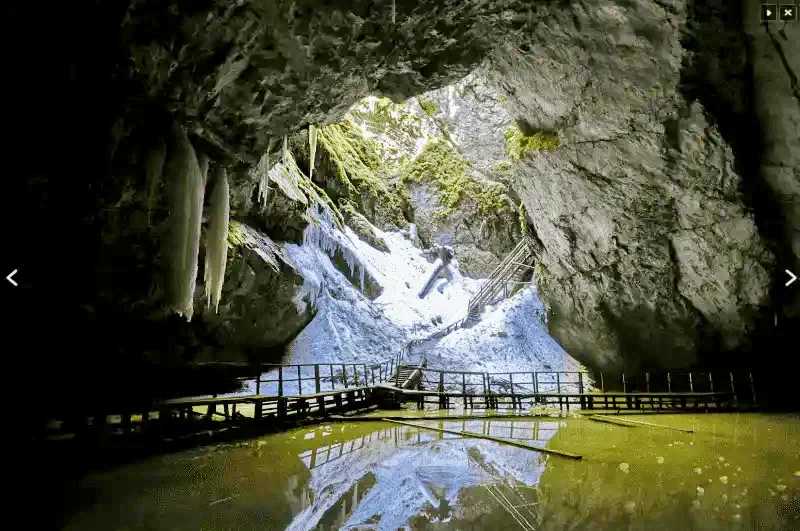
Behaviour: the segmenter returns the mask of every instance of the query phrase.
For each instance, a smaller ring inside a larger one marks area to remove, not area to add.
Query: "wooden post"
[[[256,395],[259,395],[260,393],[260,387],[261,379],[260,381],[261,372],[259,368],[257,375],[256,376]]]
[[[668,389],[668,393],[671,393],[671,376],[669,372],[667,372],[667,379]]]
[[[649,372],[647,372],[645,373],[646,383],[646,392],[649,393],[650,391],[650,387]]]
[[[331,364],[329,364],[330,378],[331,386],[331,390],[335,390],[335,382],[334,375]]]
[[[732,371],[728,374],[730,375],[731,391],[731,392],[733,396],[734,402],[738,402],[735,390],[734,377]]]
[[[489,373],[485,373],[486,375],[486,394],[491,393],[491,384],[490,377]]]
[[[582,372],[579,372],[579,394],[583,395],[584,394],[584,390]]]
[[[710,392],[714,393],[713,381],[711,372],[709,372],[708,375],[710,388]]]
[[[283,384],[282,365],[280,365],[279,368],[278,390],[278,397],[283,396]]]
[[[694,392],[693,383],[692,374],[690,371],[688,375],[689,377],[689,384],[690,392]]]
[[[601,385],[601,392],[605,393],[604,386],[604,377],[602,372],[600,373]]]
[[[465,377],[465,373],[462,373],[462,393],[465,394],[466,394],[466,388]],[[465,404],[466,406],[466,401]]]
[[[440,392],[444,392],[444,372],[440,372],[440,378],[438,391]]]
[[[321,391],[320,376],[319,368],[319,364],[315,364],[314,367],[315,389],[315,393],[320,393]]]
[[[534,393],[538,395],[538,375],[537,371],[532,373],[533,385]]]
[[[755,391],[754,381],[753,377],[752,372],[749,372],[749,377],[753,402],[754,405],[757,404],[756,389]]]
[[[346,368],[344,364],[342,364],[342,373],[344,385],[345,388],[348,387],[346,371]]]
[[[627,393],[627,386],[626,379],[624,371],[622,374],[623,390],[624,393]]]
[[[486,377],[486,373],[483,373],[482,376],[482,383],[483,393],[486,394],[487,390],[487,385],[486,387],[487,382]]]
[[[298,395],[302,395],[302,380],[301,371],[301,367],[298,363],[297,367],[298,385]]]
[[[557,378],[557,393],[559,394],[561,393],[560,384],[560,372],[556,372]]]

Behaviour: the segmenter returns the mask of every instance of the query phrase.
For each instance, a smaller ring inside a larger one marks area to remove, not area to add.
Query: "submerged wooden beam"
[[[496,442],[543,453],[551,454],[578,460],[582,459],[581,455],[571,453],[557,450],[539,447],[518,441],[491,436],[472,432],[451,430],[441,429],[413,423],[393,420],[386,418],[380,418],[381,421],[434,431],[475,438],[489,440]]]
[[[585,415],[585,417],[595,420],[603,421],[613,423],[617,423],[634,427],[633,425],[638,425],[657,428],[673,430],[688,433],[694,433],[694,429],[688,429],[669,426],[641,421],[626,419],[608,417],[603,415],[593,414],[595,415]]]

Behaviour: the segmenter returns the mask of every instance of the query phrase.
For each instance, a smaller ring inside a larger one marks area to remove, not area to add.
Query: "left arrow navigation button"
[[[7,281],[9,281],[14,287],[18,286],[18,283],[12,278],[18,271],[18,269],[15,269],[5,277]]]

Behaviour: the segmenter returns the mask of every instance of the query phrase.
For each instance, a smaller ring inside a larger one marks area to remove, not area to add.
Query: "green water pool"
[[[647,427],[630,428],[569,417],[474,420],[416,420],[429,426],[483,433],[583,455],[580,462],[501,444],[376,421],[325,424],[245,441],[156,457],[94,473],[80,481],[66,529],[120,530],[315,529],[393,530],[400,529],[675,530],[800,529],[800,416],[751,414],[663,415],[636,416],[643,421],[696,430],[692,433]]]

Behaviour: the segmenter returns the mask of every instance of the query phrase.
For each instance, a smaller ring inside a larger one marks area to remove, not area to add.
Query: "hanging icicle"
[[[392,19],[392,23],[395,24],[396,22],[396,0],[392,0],[392,9],[391,13]]]
[[[159,139],[157,146],[149,153],[145,164],[146,178],[146,202],[148,225],[150,224],[151,212],[153,208],[160,188],[162,183],[163,172],[166,155],[166,145],[163,139]]]
[[[350,272],[350,279],[355,278],[357,266],[360,289],[364,292],[366,268],[359,257],[356,249],[346,235],[335,228],[330,210],[315,206],[307,209],[305,218],[310,220],[303,233],[303,245],[314,246],[334,258],[338,252],[347,264]]]
[[[230,194],[227,176],[224,167],[218,170],[216,182],[211,197],[211,206],[210,225],[207,233],[206,244],[205,271],[204,275],[205,293],[208,307],[212,306],[217,314],[225,274],[227,255],[230,206]]]
[[[171,236],[170,259],[170,306],[174,311],[190,320],[193,314],[193,301],[197,274],[200,233],[204,192],[204,179],[198,158],[183,127],[175,126],[175,145],[164,172],[170,186],[171,205],[170,214],[170,232]]]
[[[315,161],[315,156],[317,144],[317,129],[312,123],[308,128],[309,142],[309,148],[310,152],[309,159],[309,179],[313,178],[313,173]]]
[[[259,180],[258,189],[258,199],[261,204],[266,206],[269,194],[269,171],[270,167],[269,156],[269,148],[266,153],[262,156],[257,165],[256,171]]]

